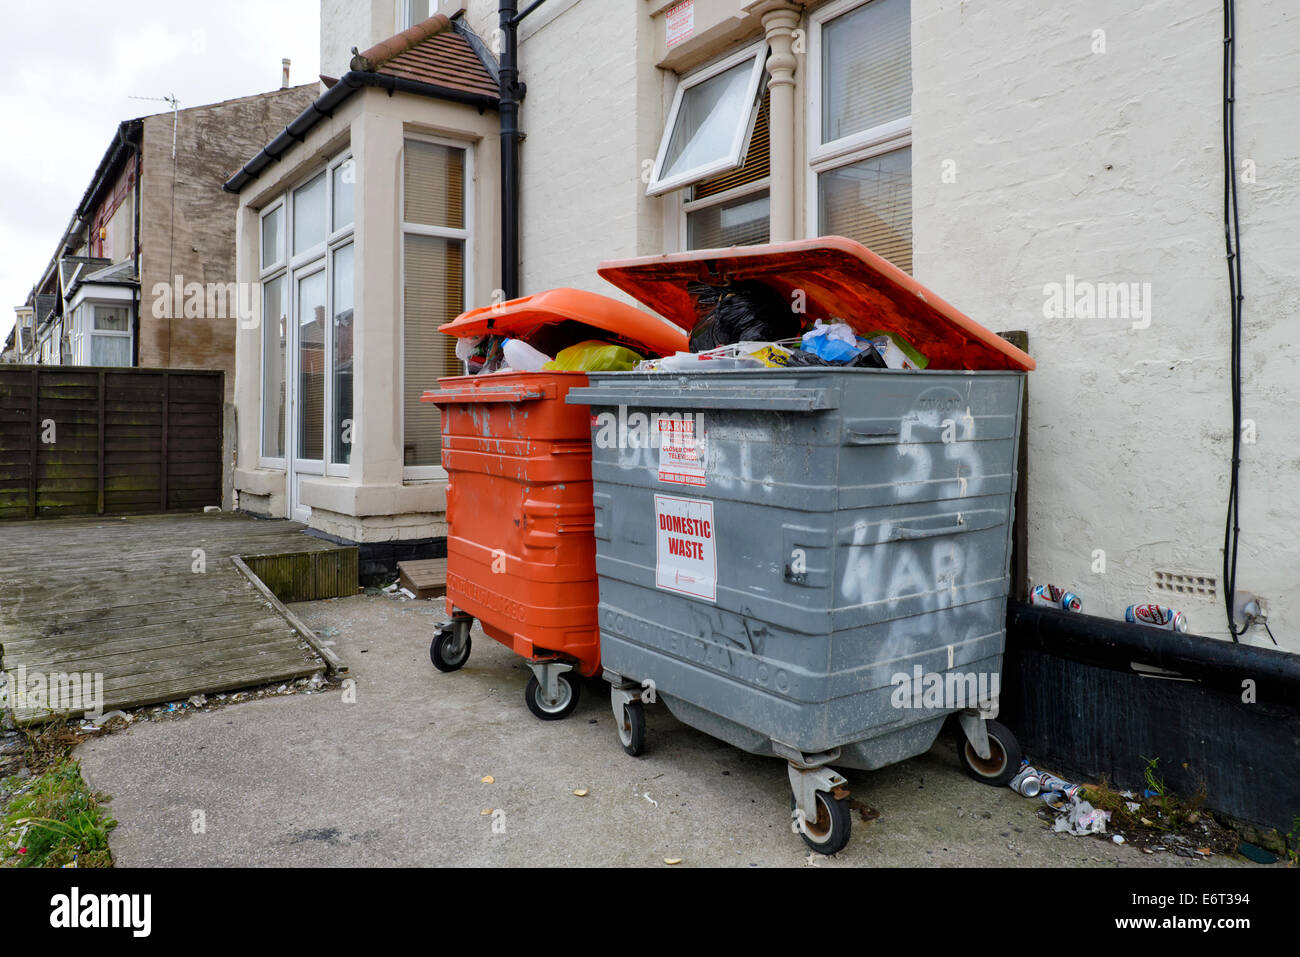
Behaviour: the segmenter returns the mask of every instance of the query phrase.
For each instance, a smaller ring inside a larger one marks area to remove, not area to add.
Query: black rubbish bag
[[[742,341],[769,342],[797,337],[800,331],[800,320],[784,297],[763,283],[752,280],[742,280],[723,287],[717,287],[694,282],[687,288],[696,303],[697,316],[707,310],[690,334],[690,350],[696,353]]]

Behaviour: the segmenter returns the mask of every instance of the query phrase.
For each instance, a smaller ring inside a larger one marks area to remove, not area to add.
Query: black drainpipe
[[[143,278],[141,272],[141,250],[140,246],[141,226],[140,222],[142,185],[142,166],[141,145],[132,139],[130,144],[134,154],[135,166],[135,179],[133,193],[133,236],[132,251],[133,267],[137,284],[133,291],[132,360],[132,367],[139,367],[140,327],[141,323],[140,306],[143,299]]]
[[[499,25],[503,39],[499,73],[499,108],[501,151],[502,236],[501,244],[502,266],[502,288],[506,301],[520,296],[519,286],[520,257],[519,250],[519,144],[522,138],[518,123],[519,107],[526,94],[526,85],[518,80],[518,24],[546,0],[536,0],[520,13],[514,0],[499,0]]]

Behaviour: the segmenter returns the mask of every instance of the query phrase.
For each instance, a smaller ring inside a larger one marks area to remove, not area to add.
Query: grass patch
[[[113,863],[108,843],[109,832],[117,825],[102,805],[108,798],[91,790],[82,777],[79,761],[65,757],[51,767],[29,779],[9,778],[0,783],[0,792],[12,794],[0,820],[3,838],[0,842],[0,864],[13,867],[60,867],[72,864],[79,867],[111,867]]]
[[[90,789],[83,778],[79,762],[70,756],[81,737],[63,715],[54,715],[50,721],[20,729],[25,741],[18,762],[31,776],[11,775],[0,780],[0,867],[113,867],[107,836],[118,823],[109,816],[103,805],[111,799]]]

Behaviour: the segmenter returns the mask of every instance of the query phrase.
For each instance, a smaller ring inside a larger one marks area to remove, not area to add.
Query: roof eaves
[[[308,132],[323,120],[332,117],[334,111],[356,91],[366,87],[385,89],[390,93],[401,92],[456,102],[476,107],[481,112],[499,108],[499,97],[430,84],[381,73],[350,70],[312,103],[279,134],[222,185],[227,192],[237,193],[258,178],[267,167],[277,162],[291,149],[304,141]]]

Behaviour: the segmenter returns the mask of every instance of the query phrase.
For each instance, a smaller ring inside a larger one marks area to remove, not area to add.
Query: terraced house
[[[290,87],[285,88],[221,103],[175,110],[124,121],[105,151],[54,252],[23,305],[16,309],[16,322],[5,352],[6,361],[50,365],[216,369],[225,372],[227,398],[233,395],[234,339],[240,301],[234,283],[234,199],[220,188],[225,179],[259,143],[298,113],[314,96],[314,85]]]
[[[438,326],[467,308],[563,285],[614,293],[594,272],[602,259],[838,234],[862,241],[993,330],[1025,329],[1039,366],[1028,400],[1028,576],[1074,590],[1089,612],[1116,619],[1134,601],[1166,601],[1188,614],[1194,632],[1227,638],[1222,555],[1235,429],[1242,427],[1239,589],[1261,598],[1282,646],[1300,651],[1295,590],[1300,526],[1285,507],[1299,432],[1286,391],[1300,354],[1284,320],[1295,312],[1300,129],[1268,120],[1283,109],[1299,115],[1297,11],[1278,1],[1241,6],[1235,25],[1237,170],[1224,157],[1223,16],[1218,3],[916,0],[546,0],[542,3],[321,0],[322,89],[311,108],[256,150],[226,186],[239,194],[238,279],[263,282],[261,328],[239,331],[236,362],[240,507],[260,514],[297,517],[321,532],[351,542],[435,547],[445,528],[438,411],[419,396],[460,364]],[[1236,175],[1246,247],[1241,423],[1234,420],[1230,296],[1225,264],[1223,186]],[[1243,640],[1269,642],[1256,627]]]

